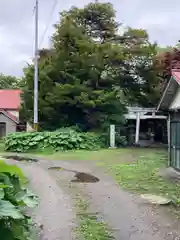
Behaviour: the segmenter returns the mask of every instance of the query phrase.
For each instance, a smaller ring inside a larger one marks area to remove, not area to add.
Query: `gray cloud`
[[[10,0],[0,1],[0,72],[7,74],[13,74],[17,76],[22,76],[22,69],[25,65],[25,62],[30,60],[33,55],[33,45],[34,33],[33,35],[34,23],[33,8],[36,0],[18,0],[14,1]],[[151,40],[157,42],[162,45],[175,45],[180,37],[179,33],[180,31],[179,23],[180,17],[179,12],[180,4],[179,0],[174,0],[172,5],[170,1],[156,0],[147,1],[141,0],[111,0],[116,10],[118,21],[130,26],[134,27],[147,29]],[[50,22],[48,30],[41,47],[47,47],[50,43],[49,37],[52,35],[53,29],[52,25],[59,20],[59,11],[72,7],[70,5],[82,6],[90,1],[88,0],[67,0],[65,1],[59,1],[58,5]],[[39,0],[40,4],[39,5],[40,12],[39,13],[39,40],[40,40],[47,23],[53,3],[53,1],[45,0]]]

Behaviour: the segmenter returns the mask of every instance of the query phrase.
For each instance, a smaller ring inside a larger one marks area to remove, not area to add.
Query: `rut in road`
[[[92,212],[97,212],[99,218],[106,222],[110,228],[116,240],[168,240],[180,239],[179,222],[164,215],[158,208],[145,204],[139,197],[121,190],[117,184],[108,176],[100,170],[93,166],[92,163],[86,164],[74,161],[54,161],[43,160],[36,163],[22,163],[18,164],[29,178],[34,190],[39,196],[41,201],[38,211],[36,211],[36,220],[44,226],[42,238],[40,239],[57,240],[55,239],[69,240],[74,239],[73,230],[75,219],[75,211],[73,207],[73,198],[69,184],[70,183],[75,186],[76,191],[83,192],[89,196],[90,204],[90,208]],[[93,174],[101,180],[94,183],[87,183],[71,182],[74,176],[73,171],[66,171],[66,169]],[[65,169],[58,171],[52,171],[47,168],[58,167]]]

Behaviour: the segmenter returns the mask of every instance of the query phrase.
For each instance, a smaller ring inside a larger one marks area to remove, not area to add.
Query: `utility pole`
[[[38,61],[39,57],[38,48],[38,12],[39,2],[40,1],[36,0],[35,11],[35,48],[34,65],[34,126],[33,126],[35,131],[38,131]]]

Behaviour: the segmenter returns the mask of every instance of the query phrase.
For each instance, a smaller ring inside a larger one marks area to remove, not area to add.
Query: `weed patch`
[[[166,179],[165,179],[159,175],[159,169],[167,166],[167,156],[163,153],[159,154],[154,152],[155,153],[151,153],[144,155],[140,155],[137,161],[133,163],[121,164],[117,164],[109,166],[110,172],[115,176],[116,180],[122,188],[126,189],[132,192],[136,192],[141,194],[146,193],[156,194],[172,198],[180,199],[180,183],[173,183]]]
[[[88,213],[88,204],[85,200],[80,197],[79,197],[76,202],[77,203],[78,215],[80,219],[80,225],[77,230],[78,234],[83,237],[84,240],[107,240],[114,239],[114,237],[113,237],[108,229],[107,225],[105,223],[98,221],[97,216],[92,214]]]

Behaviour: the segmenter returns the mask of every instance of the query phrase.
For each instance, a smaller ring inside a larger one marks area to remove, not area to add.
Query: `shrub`
[[[50,149],[58,151],[61,150],[61,151],[72,150],[78,150],[82,149],[87,150],[92,150],[100,148],[104,146],[104,142],[102,141],[101,140],[101,136],[97,134],[91,133],[78,132],[72,129],[68,128],[64,128],[53,132],[37,132],[25,133],[27,132],[19,133],[15,133],[8,135],[6,139],[5,140],[5,150],[9,151],[20,152],[27,152],[33,150],[39,150]]]
[[[115,138],[115,145],[118,147],[123,147],[127,146],[128,143],[127,140],[126,136],[122,136],[116,133]],[[100,139],[101,143],[102,143],[107,146],[111,145],[110,144],[110,134],[109,132],[107,133],[103,133],[100,135]]]
[[[28,207],[34,207],[37,202],[34,195],[26,189],[22,187],[22,179],[24,182],[24,178],[22,172],[16,166],[12,166],[8,165],[2,161],[0,161],[0,236],[2,236],[4,240],[29,240],[31,233],[31,218],[24,213],[24,209]]]
[[[126,136],[121,136],[117,134],[116,134],[115,138],[115,142],[117,147],[120,146],[124,146],[122,147],[127,146],[128,143],[127,140]]]

